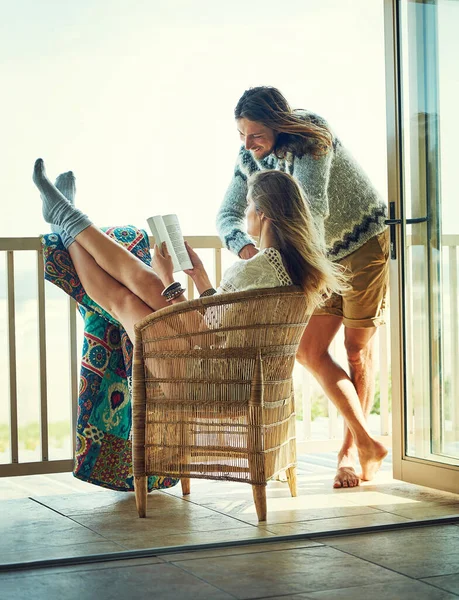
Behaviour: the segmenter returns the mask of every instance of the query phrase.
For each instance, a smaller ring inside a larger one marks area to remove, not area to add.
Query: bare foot
[[[345,452],[340,452],[338,456],[338,466],[336,475],[334,479],[333,488],[349,488],[359,486],[360,482],[354,467],[355,461],[353,453],[350,450]]]
[[[382,462],[388,453],[388,451],[382,444],[375,440],[372,440],[372,444],[367,448],[358,450],[360,464],[362,468],[361,480],[365,481],[371,481],[380,467]]]
[[[347,488],[356,487],[360,485],[360,480],[354,468],[352,467],[339,467],[335,476],[333,486],[335,488]]]

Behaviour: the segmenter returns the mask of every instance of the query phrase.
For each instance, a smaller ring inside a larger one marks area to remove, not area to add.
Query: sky
[[[385,105],[382,1],[376,0],[294,0],[288,9],[273,0],[225,3],[208,0],[159,2],[155,0],[61,2],[16,0],[2,7],[0,17],[0,56],[3,86],[1,124],[2,129],[0,195],[7,200],[6,213],[0,223],[0,236],[34,236],[48,230],[42,219],[38,193],[30,180],[35,157],[44,158],[50,178],[72,168],[77,176],[77,203],[99,226],[132,223],[146,227],[145,219],[153,214],[177,212],[185,234],[215,234],[215,217],[232,173],[239,145],[232,111],[245,88],[262,84],[278,86],[294,107],[311,109],[325,117],[366,169],[381,193],[385,195]]]
[[[31,178],[35,158],[44,158],[50,178],[71,169],[77,174],[77,204],[98,226],[132,223],[146,228],[146,218],[154,214],[178,213],[184,235],[216,235],[215,217],[231,177],[240,144],[232,112],[244,89],[258,85],[274,85],[284,93],[293,107],[310,109],[324,116],[364,166],[381,193],[385,195],[386,170],[384,59],[382,3],[378,0],[292,0],[287,7],[276,1],[156,0],[81,0],[74,2],[59,0],[17,0],[0,3],[0,64],[2,83],[0,122],[0,188],[1,204],[0,237],[36,236],[49,230],[41,215],[41,203]],[[17,297],[17,337],[19,417],[21,424],[39,418],[37,401],[38,371],[36,347],[35,259],[31,252],[16,257]],[[67,311],[64,294],[47,285],[48,384],[51,422],[68,416],[68,357],[64,351]],[[7,367],[7,326],[5,300],[0,300],[0,363]],[[6,371],[0,378],[0,395],[8,398],[8,378]],[[0,262],[0,298],[5,298],[4,262]],[[7,421],[7,402],[0,405],[0,423]]]
[[[177,212],[185,235],[216,235],[215,217],[233,171],[239,143],[232,111],[244,90],[255,85],[274,85],[282,91],[293,107],[311,109],[324,117],[361,164],[386,201],[386,127],[383,0],[291,0],[288,5],[271,0],[167,0],[80,0],[73,2],[62,0],[5,0],[0,3],[0,65],[2,83],[0,121],[0,237],[36,236],[49,230],[42,218],[40,198],[31,178],[34,159],[44,157],[50,178],[72,168],[77,176],[77,204],[99,226],[131,223],[145,228],[147,216]],[[440,88],[443,225],[445,233],[459,233],[455,147],[459,134],[457,118],[459,36],[457,32],[459,1],[440,0]],[[27,334],[36,328],[36,305],[25,301],[22,312],[18,311],[18,350],[25,373],[37,356]],[[57,345],[49,361],[53,366],[50,384],[54,391],[57,417],[63,409],[62,388],[67,385],[67,357],[61,357]],[[52,305],[48,320],[50,341],[66,327],[64,296],[60,305]],[[36,288],[29,275],[35,267],[34,256],[18,258],[16,275],[21,287]],[[20,398],[32,397],[37,384],[31,377],[22,377]],[[6,312],[1,300],[0,339],[6,341]],[[5,297],[4,262],[0,263],[0,297]],[[7,366],[6,345],[0,344],[0,363]],[[7,398],[7,375],[0,377],[2,395]],[[27,403],[20,411],[23,419],[33,416]],[[409,127],[412,116],[408,109],[404,126]]]
[[[58,0],[17,0],[0,5],[0,66],[2,71],[0,173],[0,192],[3,202],[0,236],[34,236],[48,230],[42,219],[39,197],[31,181],[32,164],[38,156],[44,158],[50,178],[72,168],[77,176],[77,203],[99,226],[132,223],[145,227],[148,215],[177,212],[185,234],[216,234],[215,217],[232,174],[239,143],[233,116],[234,107],[245,88],[262,84],[278,86],[294,107],[310,109],[324,116],[364,168],[387,201],[383,0],[291,0],[287,11],[277,0],[217,2],[213,0],[108,0],[69,2]],[[455,58],[459,55],[459,37],[455,34],[459,4],[456,0],[441,0],[439,15],[443,209],[445,233],[459,232],[454,148],[459,129],[454,116],[459,87]]]

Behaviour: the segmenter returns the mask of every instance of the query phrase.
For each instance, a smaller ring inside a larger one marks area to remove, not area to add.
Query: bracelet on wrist
[[[179,288],[181,288],[181,284],[178,282],[173,282],[162,291],[161,294],[162,296],[166,297],[167,294]]]
[[[218,292],[213,288],[210,288],[204,291],[204,292],[200,294],[200,298],[201,298],[214,295]]]
[[[167,302],[170,302],[175,299],[182,295],[185,291],[186,290],[180,287],[168,292],[164,296]]]

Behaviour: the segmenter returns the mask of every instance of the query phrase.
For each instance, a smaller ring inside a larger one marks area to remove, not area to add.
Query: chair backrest
[[[200,422],[207,424],[200,429],[202,445],[212,446],[219,434],[231,433],[226,442],[228,447],[246,444],[243,439],[247,424],[247,408],[258,361],[262,362],[263,404],[271,409],[264,415],[264,425],[288,422],[292,414],[292,374],[297,348],[310,314],[301,288],[290,286],[212,296],[175,305],[148,316],[136,325],[136,336],[134,354],[134,444],[143,442],[151,448],[164,447],[166,434],[170,436],[173,430],[178,445],[183,432],[183,423]],[[146,421],[156,424],[146,434],[142,424]],[[279,429],[271,442],[278,443]],[[137,463],[134,468],[145,468]]]
[[[218,384],[223,390],[226,381],[231,382],[234,378],[251,380],[253,372],[253,359],[261,353],[262,358],[288,356],[294,360],[296,350],[309,317],[305,297],[299,288],[290,286],[218,295],[175,305],[148,316],[136,325],[136,350],[140,351],[147,379],[154,378],[163,384],[163,392],[176,398],[185,397],[192,390],[192,379],[201,384],[205,372],[207,383]],[[281,360],[277,366],[276,373],[280,378],[289,378],[293,362]],[[189,385],[185,394],[178,389]]]

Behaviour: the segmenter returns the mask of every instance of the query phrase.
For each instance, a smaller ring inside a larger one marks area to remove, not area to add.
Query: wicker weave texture
[[[153,314],[137,324],[133,373],[134,475],[158,474],[185,477],[242,481],[256,485],[263,485],[278,472],[295,463],[295,413],[292,378],[296,350],[309,317],[304,295],[298,288],[286,287],[215,296],[178,304]]]

